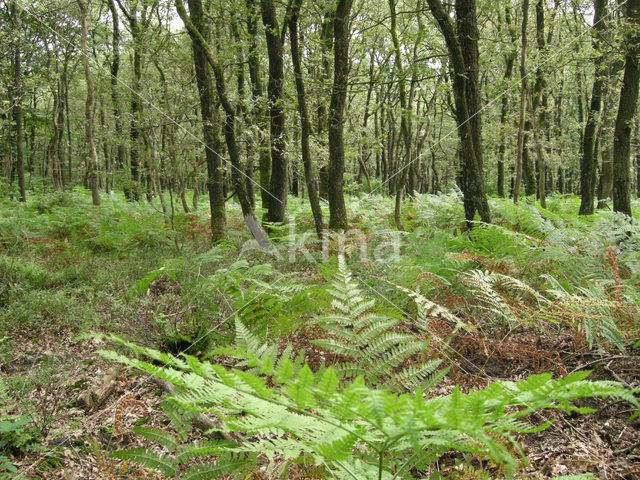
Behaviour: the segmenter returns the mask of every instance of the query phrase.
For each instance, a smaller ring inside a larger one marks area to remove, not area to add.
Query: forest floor
[[[83,479],[164,478],[110,456],[113,451],[146,443],[131,432],[134,425],[166,426],[161,406],[163,393],[149,377],[121,368],[95,353],[114,346],[95,333],[111,333],[157,349],[205,355],[215,347],[234,342],[233,319],[242,318],[260,336],[307,350],[309,365],[323,363],[310,342],[314,337],[313,319],[331,307],[325,288],[338,252],[345,254],[350,269],[380,310],[397,316],[409,329],[417,314],[411,299],[395,286],[423,294],[456,315],[469,329],[457,330],[439,317],[430,321],[432,354],[452,368],[430,395],[447,394],[457,385],[464,391],[482,388],[497,380],[520,380],[532,374],[550,371],[559,376],[582,370],[593,370],[591,379],[616,381],[634,389],[640,388],[640,358],[634,346],[640,336],[640,228],[607,211],[587,219],[578,217],[575,197],[551,197],[547,211],[525,201],[518,207],[497,198],[491,202],[496,225],[463,233],[462,207],[457,194],[417,197],[404,211],[407,233],[394,232],[392,200],[384,198],[350,198],[349,213],[354,232],[348,239],[332,238],[323,246],[314,241],[308,204],[291,198],[289,225],[272,230],[273,251],[261,251],[251,242],[236,205],[229,205],[229,239],[212,249],[204,203],[194,214],[175,213],[169,222],[154,205],[131,205],[117,197],[94,209],[87,193],[39,194],[25,205],[0,201],[0,415],[21,428],[0,429],[0,478]],[[640,420],[629,420],[635,410],[628,403],[610,399],[590,399],[580,403],[597,411],[586,416],[545,410],[528,419],[536,424],[553,423],[548,429],[516,438],[526,456],[515,478],[548,478],[589,473],[600,479],[640,479]],[[483,458],[450,451],[431,467],[447,478],[498,478],[501,470]],[[286,476],[277,476],[262,465],[252,478],[318,478],[292,464]],[[516,279],[535,292],[528,297],[523,286],[516,294],[504,279]],[[635,216],[640,215],[640,203],[634,203]],[[204,435],[194,429],[192,438]]]

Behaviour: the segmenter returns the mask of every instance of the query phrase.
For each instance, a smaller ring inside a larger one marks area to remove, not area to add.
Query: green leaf
[[[212,480],[219,479],[228,474],[241,472],[250,471],[254,464],[253,457],[248,458],[218,459],[218,461],[191,467],[184,471],[181,476],[182,480]]]
[[[110,455],[111,457],[140,465],[160,472],[167,477],[171,477],[176,475],[176,462],[172,459],[163,456],[144,448],[134,448],[136,449],[124,450],[115,452]]]
[[[161,445],[166,448],[169,452],[173,452],[176,450],[178,443],[177,439],[173,437],[170,433],[157,429],[147,428],[138,426],[133,428],[134,433],[143,437],[152,442],[157,443]]]

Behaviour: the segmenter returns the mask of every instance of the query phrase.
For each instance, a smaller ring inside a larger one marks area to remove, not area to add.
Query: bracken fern
[[[329,354],[337,355],[339,360],[333,364],[336,372],[348,378],[354,378],[361,375],[375,383],[385,380],[389,383],[403,389],[412,389],[419,386],[428,389],[441,381],[447,371],[438,370],[441,360],[422,360],[429,341],[417,338],[414,334],[404,333],[398,328],[400,320],[375,312],[375,300],[365,299],[341,255],[338,259],[338,268],[327,291],[332,298],[331,306],[334,312],[319,319],[318,324],[327,333],[327,338],[312,341],[312,343],[322,348]]]
[[[586,380],[588,372],[576,372],[563,379],[552,379],[551,374],[536,375],[519,382],[496,382],[481,390],[465,394],[457,388],[449,395],[428,398],[420,391],[400,395],[391,391],[367,386],[362,376],[349,383],[342,383],[332,367],[314,374],[306,365],[295,374],[291,361],[285,360],[276,370],[273,360],[263,360],[259,375],[204,362],[190,356],[178,358],[110,337],[114,341],[138,354],[166,365],[161,367],[140,359],[134,359],[112,352],[101,352],[103,356],[171,382],[176,388],[169,401],[189,411],[215,415],[220,421],[222,431],[244,432],[245,440],[236,446],[225,448],[228,453],[250,455],[258,453],[291,461],[304,458],[325,470],[329,477],[345,479],[403,479],[424,478],[424,474],[446,451],[455,450],[487,457],[504,467],[507,475],[512,476],[519,465],[512,452],[521,452],[513,435],[540,431],[550,424],[532,425],[524,419],[532,412],[547,408],[587,414],[591,409],[575,407],[572,401],[587,397],[611,397],[627,400],[637,407],[638,403],[631,392],[618,383],[606,381],[591,382]]]

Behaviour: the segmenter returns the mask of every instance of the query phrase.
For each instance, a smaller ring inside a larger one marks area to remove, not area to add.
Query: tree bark
[[[142,45],[136,11],[131,11],[130,25],[134,48],[133,57],[133,69],[132,88],[130,104],[131,111],[130,132],[130,168],[131,176],[130,195],[133,200],[139,200],[140,196],[140,182],[141,178],[140,171],[139,150],[141,119],[141,104],[140,100],[142,68],[142,55],[141,51]]]
[[[206,39],[187,13],[181,0],[174,0],[176,9],[192,39],[197,44],[204,54],[213,71],[218,97],[225,113],[224,131],[225,139],[232,169],[232,178],[234,189],[241,207],[245,221],[249,225],[258,225],[250,200],[246,192],[242,167],[236,141],[235,130],[235,110],[228,98],[223,71]],[[194,7],[204,22],[204,17],[201,0],[190,0]],[[257,233],[252,230],[253,235]]]
[[[455,29],[440,0],[428,0],[429,7],[437,22],[445,40],[453,68],[453,90],[462,164],[461,177],[460,175],[467,227],[472,228],[476,210],[484,222],[490,223],[490,211],[484,189],[481,135],[480,100],[478,80],[478,53],[477,42],[479,36],[477,26],[475,0],[456,0],[456,25]]]
[[[343,132],[344,114],[348,82],[349,65],[350,17],[353,0],[338,0],[333,26],[334,34],[334,79],[330,103],[328,132],[329,150],[329,165],[328,172],[329,176],[328,193],[330,216],[329,227],[333,230],[346,230],[348,225],[343,189],[343,179],[345,168],[345,157]]]
[[[640,80],[640,0],[628,0],[626,7],[629,25],[626,36],[626,49],[624,73],[617,116],[615,123],[613,159],[614,164],[613,171],[613,211],[624,213],[631,218],[630,191],[630,143],[634,117],[636,110]]]
[[[325,2],[324,12],[320,29],[320,36],[319,41],[321,53],[321,69],[320,73],[321,81],[321,87],[319,90],[319,99],[316,112],[317,118],[316,135],[321,146],[326,147],[325,142],[323,137],[328,129],[328,118],[326,104],[326,98],[327,94],[326,87],[329,83],[330,79],[330,56],[333,45],[335,16],[336,10],[335,2]],[[328,199],[329,179],[329,165],[324,165],[319,170],[319,194],[321,198]]]
[[[593,29],[595,33],[593,43],[596,54],[594,58],[595,72],[591,100],[584,131],[582,154],[580,166],[581,196],[579,215],[591,215],[594,211],[594,194],[593,184],[595,164],[594,159],[594,146],[596,142],[596,133],[601,105],[602,91],[604,79],[603,62],[602,57],[599,53],[599,48],[606,25],[604,21],[606,10],[607,0],[594,0],[594,8]]]
[[[527,90],[526,61],[527,35],[527,29],[529,0],[523,0],[522,8],[523,14],[521,33],[520,75],[521,85],[521,93],[519,111],[519,118],[517,150],[516,170],[513,194],[513,199],[514,203],[518,203],[522,178],[524,158],[525,142],[525,131],[526,109]]]
[[[117,9],[114,0],[109,0],[108,4],[111,14],[113,23],[112,42],[112,59],[110,67],[111,100],[115,127],[117,151],[116,156],[116,168],[120,170],[124,168],[126,154],[125,147],[122,136],[123,132],[118,90],[118,78],[120,62],[120,40],[119,19]]]
[[[306,185],[317,234],[320,239],[322,237],[324,226],[321,208],[320,206],[315,176],[310,150],[310,141],[311,129],[308,111],[298,38],[298,18],[302,3],[302,0],[293,0],[288,21],[289,25],[291,51],[298,101],[298,108],[301,125],[301,149]]]
[[[98,160],[93,132],[94,117],[94,90],[91,72],[89,65],[89,58],[87,48],[87,5],[84,0],[77,0],[81,14],[81,26],[82,30],[81,41],[81,48],[87,88],[87,95],[85,107],[85,132],[90,158],[90,169],[92,200],[93,205],[100,206],[99,185],[99,169]]]
[[[218,241],[226,235],[226,217],[224,187],[224,170],[221,159],[222,143],[217,130],[217,116],[215,112],[216,108],[213,101],[213,89],[208,61],[200,44],[191,34],[195,70],[200,102],[200,108],[203,121],[203,134],[205,145],[205,155],[207,167],[207,185],[211,216],[212,241]],[[188,0],[191,20],[204,39],[208,39],[209,30],[205,22],[202,4],[200,0]],[[183,201],[183,208],[187,202]]]
[[[401,220],[401,208],[408,171],[408,164],[411,160],[411,142],[410,107],[408,104],[405,81],[405,73],[402,61],[400,42],[397,34],[396,17],[396,0],[389,0],[390,20],[390,29],[394,51],[394,63],[396,72],[401,111],[401,133],[403,138],[404,148],[404,161],[399,164],[399,168],[402,169],[397,185],[396,192],[394,214],[394,221],[398,230],[404,231],[404,227]]]
[[[545,72],[541,61],[536,70],[536,79],[533,90],[532,109],[532,117],[534,141],[537,159],[536,163],[537,183],[537,195],[542,207],[546,209],[546,172],[544,151],[541,138],[544,133],[548,131],[547,112],[546,71]],[[545,27],[544,24],[544,0],[536,0],[535,10],[536,12],[536,38],[538,51],[540,58],[545,58],[546,52]]]
[[[264,91],[260,71],[260,53],[258,49],[257,38],[257,30],[258,26],[257,21],[256,0],[247,0],[247,28],[249,36],[248,56],[247,60],[252,90],[252,96],[254,103],[254,120],[260,132],[266,132],[267,128],[265,105],[263,97]],[[260,191],[262,207],[268,208],[269,189],[271,170],[271,159],[268,145],[262,134],[258,141],[258,163]]]
[[[266,38],[269,68],[268,92],[270,127],[271,159],[271,174],[266,216],[265,220],[269,222],[277,222],[281,223],[285,221],[285,217],[288,189],[288,165],[286,153],[286,144],[284,102],[284,78],[283,39],[280,33],[273,0],[260,0],[261,10]]]
[[[503,95],[501,101],[500,124],[500,141],[497,165],[497,189],[499,197],[504,197],[504,162],[506,150],[506,138],[505,131],[506,121],[509,104],[509,99],[507,95]],[[505,69],[503,79],[505,86],[511,81],[512,74],[517,52],[515,45],[516,35],[511,18],[510,1],[505,8],[505,19],[510,36],[512,44],[511,50],[505,56]]]
[[[14,0],[12,4],[13,16],[15,32],[14,42],[13,75],[13,86],[12,99],[13,105],[12,114],[15,127],[16,163],[18,178],[20,201],[26,203],[26,195],[24,169],[24,147],[22,97],[22,76],[21,65],[20,34],[21,21],[20,16],[20,10],[16,1]]]

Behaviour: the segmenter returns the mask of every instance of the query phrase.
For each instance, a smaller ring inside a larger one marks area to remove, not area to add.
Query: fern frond
[[[233,474],[237,475],[241,472],[250,472],[252,467],[255,462],[247,458],[232,458],[230,459],[218,459],[217,461],[204,464],[192,466],[181,473],[182,480],[210,480],[222,478],[226,475]]]
[[[515,469],[513,434],[543,428],[529,425],[524,418],[534,410],[549,408],[585,413],[589,410],[573,405],[574,400],[589,397],[607,397],[624,399],[638,408],[634,393],[615,382],[590,382],[585,379],[589,372],[577,372],[562,379],[552,379],[551,374],[536,375],[519,382],[496,382],[483,389],[464,394],[457,388],[449,395],[425,399],[421,392],[399,395],[391,391],[367,386],[362,376],[342,385],[331,369],[315,375],[307,365],[295,373],[290,360],[283,360],[281,386],[272,386],[248,377],[252,374],[209,364],[189,357],[184,371],[172,371],[170,375],[178,378],[178,386],[170,400],[190,411],[217,414],[221,422],[220,430],[246,432],[247,442],[229,447],[228,452],[245,453],[265,452],[267,456],[281,455],[287,460],[308,454],[331,472],[353,463],[355,451],[361,452],[360,458],[382,476],[387,471],[398,471],[408,461],[429,463],[449,449],[487,456],[505,467],[510,476]],[[172,474],[176,467],[169,461],[143,449],[119,455]],[[144,361],[123,358],[126,365],[147,370]],[[219,459],[211,468],[222,466]],[[199,376],[196,372],[206,372],[206,377]],[[393,470],[387,467],[387,461],[394,465]],[[409,373],[418,375],[416,368]],[[226,444],[217,444],[214,450]]]
[[[183,464],[200,457],[215,455],[227,452],[237,446],[234,443],[225,441],[201,440],[190,444],[178,446],[176,452],[176,459],[179,464]]]
[[[173,477],[177,474],[175,463],[172,459],[164,457],[159,454],[144,448],[137,448],[128,450],[118,451],[111,454],[111,457],[140,465],[160,472],[167,477]]]
[[[174,436],[167,432],[162,430],[140,427],[138,426],[133,429],[134,433],[148,440],[161,445],[165,448],[170,452],[174,452],[177,448],[178,442]]]
[[[388,378],[391,384],[403,388],[409,385],[408,379],[412,377],[415,372],[404,374],[405,365],[411,358],[415,357],[427,348],[428,342],[420,339],[414,335],[396,332],[399,320],[378,313],[372,310],[376,302],[364,298],[358,286],[354,281],[343,257],[339,255],[337,272],[328,291],[333,297],[332,307],[337,311],[318,319],[318,325],[327,333],[327,338],[313,340],[313,344],[341,357],[335,365],[336,371],[346,378],[354,378],[363,374],[369,381],[378,382]]]

